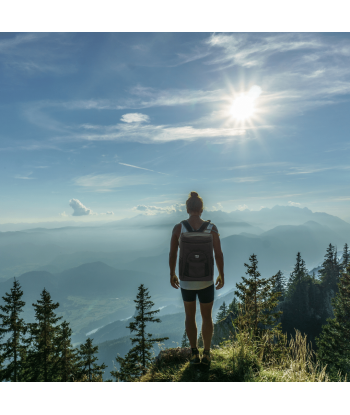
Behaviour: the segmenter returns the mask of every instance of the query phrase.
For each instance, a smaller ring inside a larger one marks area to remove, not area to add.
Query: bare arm
[[[213,238],[213,244],[215,259],[219,274],[219,276],[216,282],[216,289],[221,289],[224,285],[224,257],[222,252],[220,238],[217,232],[217,229],[215,225],[214,224],[213,229],[216,232],[212,232]]]
[[[170,282],[173,287],[177,289],[179,288],[179,281],[175,273],[177,257],[178,247],[179,246],[178,239],[180,235],[181,231],[181,225],[179,224],[174,227],[172,234],[170,245],[169,261],[170,275]]]

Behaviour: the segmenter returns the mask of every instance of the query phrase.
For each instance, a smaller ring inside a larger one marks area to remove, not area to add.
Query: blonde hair
[[[197,192],[191,191],[193,192],[190,192],[189,196],[186,202],[186,206],[188,211],[195,212],[200,212],[204,207],[202,198],[199,196]]]

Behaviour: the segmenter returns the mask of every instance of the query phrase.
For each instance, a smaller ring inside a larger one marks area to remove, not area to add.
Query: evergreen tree
[[[186,330],[184,330],[183,339],[182,337],[181,347],[183,348],[190,347],[190,345],[186,332]]]
[[[151,297],[148,292],[148,290],[142,283],[138,289],[137,299],[133,301],[136,303],[136,312],[133,321],[126,327],[130,329],[131,333],[136,332],[135,337],[131,338],[132,344],[135,345],[127,354],[124,358],[119,356],[116,359],[120,366],[120,371],[111,372],[112,376],[123,381],[132,381],[144,374],[151,361],[151,350],[154,342],[160,342],[168,339],[168,337],[158,338],[152,338],[152,334],[146,333],[146,324],[152,322],[160,322],[160,319],[153,316],[161,310],[150,310],[155,305],[150,299]]]
[[[279,270],[276,275],[276,280],[275,284],[273,288],[273,292],[278,293],[280,293],[278,299],[279,301],[283,301],[285,296],[286,285],[285,278],[282,272]]]
[[[274,327],[278,327],[277,321],[282,311],[275,311],[278,301],[278,293],[273,293],[273,288],[276,283],[276,275],[268,279],[261,278],[257,265],[258,263],[256,255],[252,254],[249,259],[251,264],[244,264],[247,269],[246,273],[249,277],[242,277],[242,282],[236,284],[237,290],[234,292],[240,301],[240,307],[241,311],[235,322],[240,329],[252,330],[253,334],[257,336],[263,332],[267,328]]]
[[[350,253],[348,248],[348,244],[346,243],[345,243],[343,251],[342,258],[341,268],[343,272],[346,272],[347,266],[349,265],[350,261]]]
[[[79,365],[80,367],[79,375],[80,379],[83,379],[85,375],[89,382],[102,380],[103,370],[107,367],[104,363],[101,365],[97,365],[95,362],[99,359],[96,355],[98,352],[98,346],[93,346],[92,340],[89,336],[85,342],[85,343],[80,345],[78,354],[80,359]]]
[[[306,332],[309,325],[310,306],[309,301],[312,279],[309,275],[305,265],[305,261],[301,257],[300,251],[297,254],[295,266],[289,278],[287,291],[285,294],[285,301],[283,305],[283,312],[282,323],[284,331],[287,331],[290,335],[294,335],[296,329],[300,330],[303,335]]]
[[[1,359],[4,363],[5,360],[10,362],[1,371],[1,380],[6,380],[14,382],[23,380],[21,376],[24,370],[23,362],[21,358],[25,350],[27,343],[25,335],[27,330],[27,327],[23,319],[19,318],[25,303],[21,299],[23,295],[20,284],[15,278],[10,293],[6,293],[2,298],[4,301],[4,305],[0,305],[1,312],[0,317],[1,321],[0,326],[0,337],[1,341],[6,335],[7,340],[0,343],[0,351]]]
[[[228,308],[225,303],[225,300],[222,305],[219,308],[216,318],[216,322],[218,322],[225,318],[227,316],[228,312]]]
[[[37,381],[50,382],[59,380],[57,377],[58,358],[57,343],[57,338],[59,334],[59,327],[56,323],[62,318],[56,316],[55,310],[59,307],[59,303],[54,303],[48,291],[45,288],[40,295],[41,299],[36,303],[32,304],[35,311],[35,323],[30,324],[30,332],[32,345],[28,357],[28,362],[30,366],[30,381]]]
[[[332,290],[335,294],[338,289],[338,284],[342,265],[339,262],[337,258],[337,253],[335,247],[329,244],[324,258],[324,262],[322,264],[322,268],[317,272],[320,274],[320,278],[323,285],[328,291]]]
[[[301,257],[301,255],[299,251],[297,254],[296,263],[288,281],[288,287],[289,291],[292,287],[292,289],[298,285],[308,273],[307,268],[306,270],[305,262]]]
[[[327,365],[329,372],[335,375],[339,370],[344,375],[350,376],[350,265],[348,265],[346,272],[342,274],[338,285],[339,291],[332,300],[334,315],[334,319],[328,319],[326,324],[323,328],[322,332],[316,341],[318,348],[317,354],[322,363]]]
[[[57,336],[56,340],[58,357],[57,372],[58,379],[63,382],[67,382],[75,380],[78,376],[78,362],[77,351],[72,347],[71,340],[72,330],[69,326],[69,322],[63,321],[59,327]]]
[[[228,309],[228,313],[232,312],[234,315],[238,315],[239,311],[239,304],[235,296],[230,304],[229,303]]]
[[[301,257],[298,252],[294,269],[289,278],[288,288],[285,293],[284,300],[281,306],[283,313],[281,320],[283,332],[288,334],[289,337],[294,336],[296,329],[303,334],[307,334],[309,339],[315,348],[315,338],[320,334],[322,326],[325,322],[327,317],[327,310],[325,306],[325,290],[320,281],[316,278],[314,273],[310,276]]]

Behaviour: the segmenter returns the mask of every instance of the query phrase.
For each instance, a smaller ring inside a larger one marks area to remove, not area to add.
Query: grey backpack
[[[180,222],[184,225],[188,232],[181,234],[179,243],[180,247],[179,272],[179,277],[181,281],[210,281],[213,279],[214,271],[213,244],[213,236],[207,228],[210,223],[210,220],[204,222],[200,228],[195,231],[190,225],[187,220]]]

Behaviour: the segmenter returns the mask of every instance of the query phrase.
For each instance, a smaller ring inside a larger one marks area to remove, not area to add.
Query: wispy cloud
[[[260,177],[233,177],[235,178],[231,178],[223,179],[223,181],[230,182],[240,183],[253,182],[261,181],[263,179]]]
[[[35,178],[33,177],[28,177],[33,174],[32,173],[32,172],[31,172],[26,175],[15,175],[14,178],[19,179],[26,180],[30,180]]]
[[[90,174],[83,176],[77,177],[73,179],[73,183],[76,185],[91,191],[98,192],[109,192],[114,189],[126,186],[138,185],[142,185],[154,183],[154,175],[152,178],[148,175],[140,175],[124,176],[112,174]]]
[[[291,111],[299,113],[323,105],[330,105],[340,101],[332,99],[336,96],[350,93],[350,75],[348,69],[350,62],[350,43],[348,39],[338,39],[335,43],[334,38],[311,33],[245,34],[214,34],[209,36],[206,42],[212,53],[205,63],[216,70],[222,70],[232,66],[256,69],[264,78],[263,95],[260,100],[269,104],[269,109],[278,115],[282,115],[287,111],[290,116]]]
[[[335,168],[333,167],[325,167],[321,168],[310,168],[308,169],[298,168],[298,171],[292,172],[287,172],[286,175],[295,175],[306,174],[310,174],[319,172],[323,171],[332,170]]]
[[[241,169],[251,169],[256,168],[267,167],[284,166],[290,164],[287,162],[268,162],[266,163],[260,163],[245,165],[233,166],[228,168],[228,170]]]
[[[72,54],[79,46],[76,41],[74,44],[71,40],[72,35],[65,33],[30,33],[26,34],[16,34],[0,40],[0,64],[11,71],[11,75],[15,71],[20,71],[21,75],[26,74],[30,75],[47,72],[57,75],[64,73],[75,71],[76,67],[72,62]]]
[[[161,90],[149,87],[135,86],[129,90],[129,94],[127,97],[118,99],[98,99],[80,100],[61,102],[52,102],[51,105],[64,107],[71,110],[82,109],[90,110],[95,109],[114,109],[118,110],[131,109],[138,109],[162,106],[179,106],[183,105],[207,103],[221,101],[225,99],[223,91],[219,89],[215,90],[201,90],[179,89],[171,89]]]
[[[71,133],[65,136],[57,137],[57,140],[75,140],[98,141],[132,141],[142,143],[162,143],[181,140],[186,141],[193,141],[207,139],[211,139],[215,144],[230,142],[237,140],[241,137],[245,137],[246,129],[240,128],[195,128],[189,125],[185,126],[151,125],[142,125],[134,123],[128,124],[123,124],[125,123],[107,127],[101,126],[86,131]],[[100,132],[97,131],[99,128]]]
[[[314,50],[318,50],[322,48],[322,43],[316,38],[310,35],[302,34],[284,33],[286,34],[270,34],[260,35],[237,34],[233,35],[221,34],[213,34],[207,40],[207,44],[213,48],[221,48],[223,53],[206,62],[208,64],[225,64],[225,67],[236,65],[247,67],[260,66],[264,64],[270,56],[274,54],[298,50],[310,51],[310,49]]]
[[[310,174],[331,170],[348,170],[350,169],[350,165],[336,165],[334,166],[317,167],[313,166],[295,167],[291,167],[289,168],[296,171],[291,172],[287,172],[284,174],[289,175],[295,175]]]

